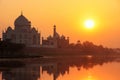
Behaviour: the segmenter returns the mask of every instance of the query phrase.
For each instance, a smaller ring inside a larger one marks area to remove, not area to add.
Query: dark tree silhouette
[[[8,40],[4,40],[6,41],[0,41],[0,58],[7,58],[20,57],[24,56],[23,52],[22,54],[21,51],[25,46],[24,44],[20,44],[12,43]]]

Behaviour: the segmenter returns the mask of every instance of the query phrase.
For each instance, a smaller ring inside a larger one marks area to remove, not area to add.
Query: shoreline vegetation
[[[0,41],[0,58],[24,58],[22,57],[27,58],[39,57],[48,56],[81,56],[85,55],[100,56],[113,56],[118,55],[120,54],[119,51],[120,51],[118,47],[118,49],[106,48],[101,45],[96,45],[91,42],[88,41],[84,42],[81,44],[79,40],[76,44],[69,44],[69,46],[62,48],[52,48],[36,47],[27,47],[23,44],[20,44],[12,43],[8,41]]]
[[[71,63],[68,65],[74,65],[79,66],[79,64],[80,62],[87,65],[87,62],[89,65],[89,62],[97,64],[101,64],[109,62],[112,62],[116,60],[116,58],[119,58],[120,54],[118,51],[119,51],[119,48],[117,52],[115,49],[109,48],[105,48],[101,45],[99,46],[92,44],[94,43],[88,42],[88,41],[81,44],[80,43],[74,44],[70,44],[68,47],[64,48],[45,48],[41,47],[37,48],[33,47],[27,47],[23,44],[18,44],[12,43],[8,41],[0,41],[0,71],[9,70],[13,68],[22,67],[23,67],[27,64],[36,64],[41,63],[39,64],[48,63],[54,63],[59,64],[57,63],[66,64]],[[77,64],[74,64],[75,63]],[[92,66],[93,68],[93,65]]]

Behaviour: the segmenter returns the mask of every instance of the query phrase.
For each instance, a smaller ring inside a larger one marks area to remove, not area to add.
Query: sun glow
[[[93,20],[86,20],[84,23],[85,28],[90,29],[94,28],[94,26],[95,24]]]

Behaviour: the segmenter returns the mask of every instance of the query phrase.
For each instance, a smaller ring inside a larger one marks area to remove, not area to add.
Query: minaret
[[[56,25],[54,25],[53,28],[53,37],[55,37],[56,33]]]

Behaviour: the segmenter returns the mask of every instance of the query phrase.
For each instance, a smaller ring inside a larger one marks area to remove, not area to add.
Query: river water
[[[117,58],[113,57],[94,57],[88,56],[86,57],[62,57],[48,58],[50,57],[39,59],[28,59],[24,61],[26,61],[24,66],[18,67],[6,67],[2,66],[1,69],[0,79],[3,80],[120,80],[120,62],[118,56]],[[12,66],[16,66],[15,64]]]

